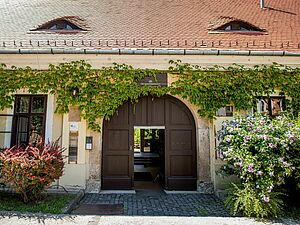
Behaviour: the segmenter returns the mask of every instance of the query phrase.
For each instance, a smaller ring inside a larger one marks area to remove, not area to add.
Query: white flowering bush
[[[284,183],[286,177],[290,176],[295,169],[295,155],[299,160],[300,127],[289,117],[284,115],[273,118],[263,115],[257,114],[246,117],[240,117],[223,123],[223,128],[219,131],[218,136],[221,141],[218,147],[218,150],[221,158],[226,161],[226,165],[222,168],[223,172],[237,175],[241,181],[241,186],[234,186],[227,200],[227,204],[231,207],[233,214],[241,212],[248,216],[264,217],[271,216],[277,216],[280,211],[280,207],[282,203],[278,198],[278,194],[273,191]],[[256,210],[251,204],[248,208],[243,205],[244,200],[241,202],[237,193],[241,194],[240,198],[245,198],[246,193],[251,193],[252,197],[256,199]]]

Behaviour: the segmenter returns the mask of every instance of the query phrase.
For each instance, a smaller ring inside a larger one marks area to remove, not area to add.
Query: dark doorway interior
[[[135,127],[134,132],[134,189],[157,189],[164,188],[165,164],[165,130],[161,129],[139,128]]]

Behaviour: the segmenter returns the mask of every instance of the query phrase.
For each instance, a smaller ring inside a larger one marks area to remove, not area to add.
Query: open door
[[[195,134],[195,125],[193,117],[191,113],[188,109],[183,103],[176,99],[169,99],[166,104],[167,119],[166,124],[166,176],[165,181],[166,185],[165,188],[169,190],[196,190],[197,186],[197,182],[196,163],[197,162]]]
[[[132,189],[133,187],[133,131],[133,126],[131,126],[130,116],[129,114],[131,106],[129,103],[125,103],[119,110],[117,115],[113,117],[110,121],[104,121],[103,138],[103,152],[102,175],[102,189],[120,190],[125,189]]]

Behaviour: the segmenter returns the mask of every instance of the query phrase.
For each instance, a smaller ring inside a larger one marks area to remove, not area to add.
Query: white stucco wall
[[[56,64],[79,60],[85,60],[95,68],[101,69],[104,66],[111,66],[113,62],[119,63],[123,63],[134,66],[136,68],[154,68],[164,70],[168,69],[170,65],[169,60],[180,60],[185,63],[187,63],[204,66],[204,67],[217,65],[224,66],[228,66],[234,63],[250,66],[261,64],[271,64],[275,62],[285,65],[294,66],[300,66],[300,57],[294,56],[250,56],[228,55],[119,55],[101,54],[103,55],[95,54],[0,54],[0,62],[5,63],[8,67],[13,66],[24,67],[29,66],[38,69],[47,69],[49,64]]]

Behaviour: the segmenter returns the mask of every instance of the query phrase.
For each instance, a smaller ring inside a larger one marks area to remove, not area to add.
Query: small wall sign
[[[69,132],[70,131],[72,133],[78,132],[79,129],[78,122],[70,122]]]

